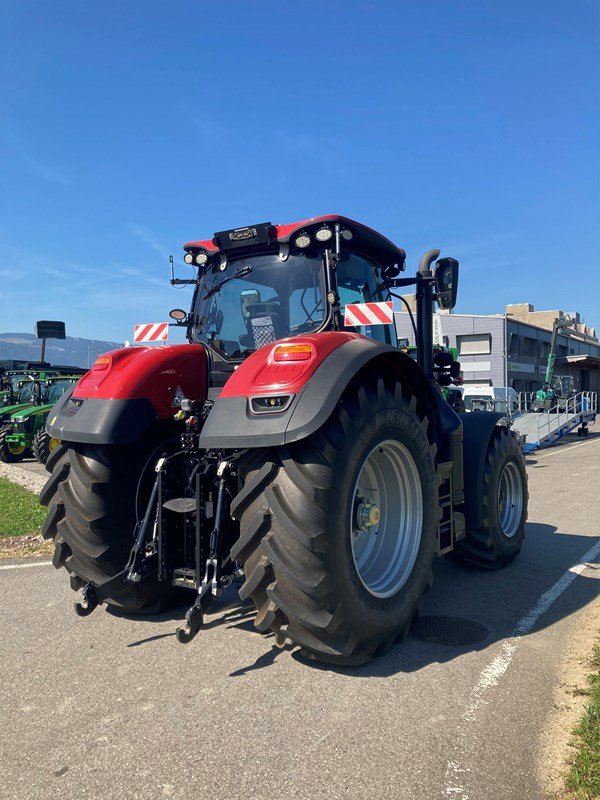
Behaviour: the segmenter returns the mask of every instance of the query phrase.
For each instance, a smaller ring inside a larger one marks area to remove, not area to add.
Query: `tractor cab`
[[[229,361],[241,360],[261,347],[283,338],[337,329],[357,332],[388,344],[397,344],[391,312],[383,320],[375,315],[348,318],[347,305],[390,302],[388,279],[404,268],[405,252],[379,234],[360,224],[342,217],[321,217],[291,225],[273,226],[269,223],[215,234],[214,240],[186,243],[184,261],[198,268],[198,284],[191,314],[186,319],[190,340],[204,343],[217,357]]]
[[[553,375],[550,386],[555,396],[559,398],[567,398],[576,394],[577,390],[575,379],[572,375],[561,376],[559,375]]]

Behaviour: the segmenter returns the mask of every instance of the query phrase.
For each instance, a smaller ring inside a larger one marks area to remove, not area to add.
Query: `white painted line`
[[[40,561],[33,563],[28,563],[9,565],[0,565],[0,570],[6,570],[26,568],[51,565],[53,561]]]
[[[588,441],[569,446],[568,444],[558,448],[552,452],[547,452],[540,456],[535,456],[532,452],[531,457],[537,460],[543,459],[548,457],[562,453],[571,452],[576,449],[583,446],[591,444],[598,440],[588,440]]]
[[[523,636],[531,632],[538,620],[553,604],[578,576],[582,574],[600,554],[600,538],[581,558],[578,562],[569,568],[547,591],[542,594],[529,612],[519,620],[508,638],[503,641],[499,653],[482,671],[470,695],[468,704],[462,716],[463,722],[470,723],[475,721],[480,708],[487,703],[485,695],[488,690],[496,686],[510,665],[517,648]],[[469,800],[468,793],[460,776],[471,770],[456,760],[447,761],[447,767],[442,795],[447,798],[456,798],[456,800]]]

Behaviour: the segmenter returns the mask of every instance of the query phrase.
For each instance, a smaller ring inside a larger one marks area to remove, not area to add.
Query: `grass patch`
[[[598,800],[600,796],[600,643],[595,646],[592,660],[593,674],[589,676],[589,688],[586,693],[589,699],[583,718],[574,731],[575,739],[573,743],[577,748],[577,752],[573,759],[566,781],[566,787],[572,791],[569,796],[576,800]]]
[[[37,496],[24,488],[14,484],[5,478],[0,478],[0,537],[7,537],[34,534],[38,534],[46,515],[46,509],[41,507]]]

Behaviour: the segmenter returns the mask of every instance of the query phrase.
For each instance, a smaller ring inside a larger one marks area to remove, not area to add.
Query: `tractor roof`
[[[353,234],[352,245],[354,249],[370,254],[384,265],[393,264],[403,264],[406,255],[404,250],[376,231],[360,223],[345,217],[337,215],[325,215],[288,224],[276,225],[270,225],[270,240],[283,244],[288,243],[293,235],[302,231],[320,227],[329,224],[333,225],[339,222],[346,229],[350,229]],[[200,249],[205,251],[209,254],[221,252],[217,238],[224,234],[216,234],[213,240],[191,241],[184,244],[184,251]],[[231,233],[235,231],[245,231],[251,228],[232,229]]]

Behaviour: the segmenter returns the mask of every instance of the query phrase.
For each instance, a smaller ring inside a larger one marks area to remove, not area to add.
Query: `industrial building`
[[[532,392],[540,388],[544,378],[552,335],[552,326],[556,318],[568,316],[573,320],[573,326],[562,330],[557,334],[555,374],[573,375],[579,390],[600,391],[600,344],[594,329],[585,325],[577,312],[564,312],[560,310],[535,311],[533,305],[525,303],[506,306],[505,313],[496,315],[472,315],[437,312],[434,319],[434,342],[457,349],[465,384],[513,387],[518,392]],[[408,312],[395,312],[397,336],[415,345],[414,336]],[[414,296],[408,294],[405,298],[414,309]]]

